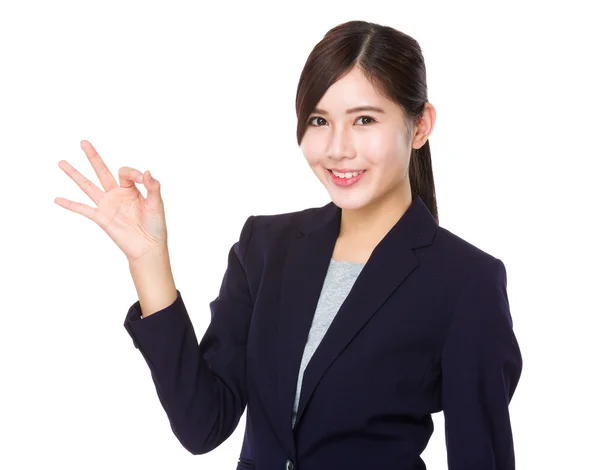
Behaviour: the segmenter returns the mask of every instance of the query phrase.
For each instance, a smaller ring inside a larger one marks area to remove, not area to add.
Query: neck
[[[404,214],[412,202],[411,191],[410,184],[405,187],[387,194],[381,199],[373,202],[367,206],[357,209],[342,209],[339,238],[364,242],[372,241],[375,245],[382,239]]]

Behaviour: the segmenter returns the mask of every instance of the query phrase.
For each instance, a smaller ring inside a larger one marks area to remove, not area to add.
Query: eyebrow
[[[346,110],[346,114],[352,114],[358,112],[370,111],[385,114],[385,111],[381,108],[373,106],[359,106],[357,107],[351,108]],[[313,113],[319,114],[328,115],[327,111],[317,108],[313,109]]]

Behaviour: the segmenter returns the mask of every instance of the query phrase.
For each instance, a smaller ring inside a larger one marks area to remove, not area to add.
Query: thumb
[[[163,203],[160,191],[160,184],[158,180],[154,179],[151,175],[148,169],[142,176],[142,178],[144,185],[147,190],[147,204],[154,210],[159,211],[163,211]]]

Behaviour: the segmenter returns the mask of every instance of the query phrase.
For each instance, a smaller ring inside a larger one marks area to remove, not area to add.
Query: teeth
[[[336,177],[345,178],[350,178],[358,175],[364,172],[366,170],[364,170],[353,172],[340,173],[334,170],[332,170],[332,172]]]

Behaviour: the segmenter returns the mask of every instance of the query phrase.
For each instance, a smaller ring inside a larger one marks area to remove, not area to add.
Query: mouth
[[[336,170],[326,169],[333,183],[337,185],[337,186],[346,187],[353,185],[360,181],[364,176],[367,170],[350,171],[339,172]]]

